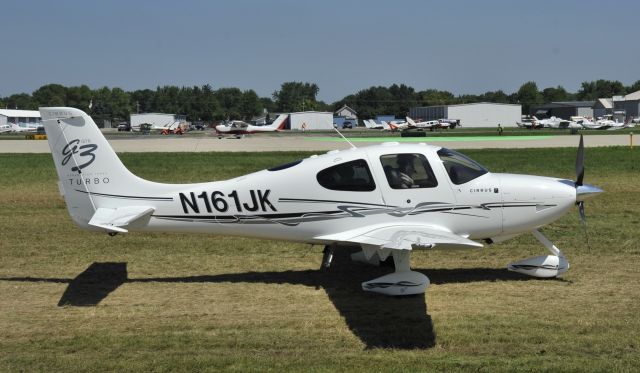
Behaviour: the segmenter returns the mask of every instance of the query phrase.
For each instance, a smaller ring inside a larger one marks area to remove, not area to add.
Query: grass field
[[[202,235],[152,234],[107,235],[81,231],[72,224],[58,191],[51,155],[0,154],[0,216],[3,225],[0,243],[0,371],[239,371],[397,371],[570,372],[637,371],[640,364],[640,259],[638,202],[640,198],[640,152],[626,148],[588,148],[585,181],[602,187],[607,192],[587,203],[589,248],[576,211],[543,230],[566,254],[572,267],[562,280],[537,280],[507,272],[504,265],[514,260],[547,253],[530,234],[476,251],[418,251],[412,257],[413,267],[429,276],[432,282],[424,297],[392,298],[361,292],[360,283],[392,269],[354,265],[346,259],[348,251],[339,252],[329,273],[318,273],[322,248],[299,244]],[[307,153],[244,153],[130,154],[121,155],[126,165],[139,176],[163,182],[195,182],[227,178],[304,157]],[[464,151],[496,172],[515,172],[574,178],[575,149]]]

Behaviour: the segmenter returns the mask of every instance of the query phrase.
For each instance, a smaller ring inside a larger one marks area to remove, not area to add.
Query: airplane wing
[[[453,233],[437,227],[425,225],[393,225],[385,224],[355,229],[333,234],[314,237],[319,240],[355,244],[360,244],[365,252],[373,250],[386,251],[387,256],[389,250],[394,249],[399,250],[426,249],[441,245],[453,246],[467,248],[476,248],[483,247],[483,245],[467,238]]]

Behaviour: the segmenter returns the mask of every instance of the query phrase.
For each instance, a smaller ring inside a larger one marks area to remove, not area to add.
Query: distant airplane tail
[[[268,126],[273,128],[277,131],[284,130],[286,125],[286,122],[288,118],[288,114],[281,114]]]
[[[157,193],[165,189],[167,185],[146,181],[132,174],[122,163],[90,116],[78,109],[65,107],[45,107],[39,109],[59,179],[59,189],[65,200],[68,211],[74,221],[82,227],[95,229],[97,227],[117,232],[124,231],[116,227],[110,229],[100,225],[107,215],[120,208],[119,215],[126,213],[133,215],[148,208],[145,202],[155,200],[139,193]]]
[[[391,122],[381,121],[382,124],[384,129],[387,129],[391,131],[395,131],[398,130],[398,126]]]
[[[416,122],[411,118],[407,116],[406,119],[407,123],[411,126],[416,126]]]

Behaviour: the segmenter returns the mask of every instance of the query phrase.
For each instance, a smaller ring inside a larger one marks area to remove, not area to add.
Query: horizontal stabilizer
[[[333,234],[315,237],[317,240],[361,244],[363,248],[392,249],[408,250],[424,248],[432,248],[438,245],[448,245],[472,248],[483,247],[483,245],[459,235],[435,227],[424,225],[378,225],[376,226],[365,227]]]
[[[98,208],[95,212],[88,224],[100,228],[114,232],[125,233],[129,231],[121,227],[125,227],[138,220],[150,214],[154,211],[154,208],[146,206],[129,206],[112,209],[110,208]]]

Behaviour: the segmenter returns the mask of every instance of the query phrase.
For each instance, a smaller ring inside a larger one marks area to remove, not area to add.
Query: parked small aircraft
[[[583,129],[582,121],[587,121],[587,119],[585,118],[574,120],[573,118],[570,120],[566,120],[553,116],[551,118],[538,120],[537,124],[547,128],[560,129]],[[580,120],[581,122],[577,121]]]
[[[252,125],[243,121],[232,121],[226,124],[216,125],[215,130],[220,140],[225,135],[232,135],[238,138],[240,138],[247,134],[270,132],[276,132],[284,129],[286,122],[287,115],[283,114],[278,116],[272,124],[263,126],[258,126]]]
[[[390,128],[384,128],[386,127],[382,124],[378,124],[372,119],[368,119],[370,120],[363,120],[363,124],[364,123],[366,128],[369,129],[374,129],[381,130],[385,129],[386,130],[390,130]]]
[[[7,124],[2,124],[4,125],[0,125],[0,133],[12,132],[12,128],[11,125]]]
[[[362,247],[352,258],[374,264],[392,256],[396,272],[362,283],[363,290],[390,295],[422,294],[430,282],[426,275],[409,269],[411,250],[441,248],[475,248],[509,239],[530,231],[552,254],[534,257],[510,264],[508,270],[538,277],[556,277],[567,271],[569,264],[561,251],[539,232],[539,228],[556,220],[577,205],[584,220],[584,201],[603,191],[584,183],[584,148],[581,136],[576,165],[577,181],[538,176],[492,173],[468,157],[449,149],[423,144],[390,143],[327,153],[224,181],[192,184],[164,184],[143,180],[127,170],[90,117],[76,108],[39,108],[59,179],[59,186],[72,220],[82,228],[114,234],[136,231],[198,232],[292,241],[326,246],[322,267],[329,267],[334,250],[345,245]]]
[[[522,128],[533,129],[542,128],[543,126],[537,122],[539,122],[539,121],[537,117],[535,116],[522,116],[521,121],[516,121],[517,126]]]
[[[38,125],[39,126],[41,126],[41,124],[32,123],[28,123],[20,125],[13,123],[9,123],[13,132],[37,132]]]
[[[405,121],[394,120],[389,122],[385,121],[381,121],[381,123],[385,130],[396,131],[401,131],[409,128],[409,123]]]
[[[440,128],[441,126],[441,122],[437,120],[424,121],[416,122],[411,118],[406,116],[406,120],[409,125],[411,129],[431,129]],[[449,125],[449,124],[445,125],[448,129]]]

